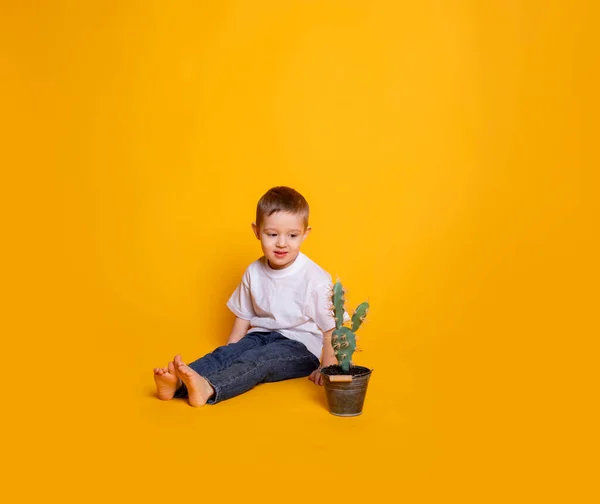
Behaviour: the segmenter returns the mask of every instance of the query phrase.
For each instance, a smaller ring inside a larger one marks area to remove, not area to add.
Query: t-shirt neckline
[[[281,278],[289,276],[297,272],[302,266],[306,260],[306,256],[300,251],[293,264],[283,269],[272,269],[268,263],[268,259],[263,255],[261,259],[261,263],[265,272],[269,277],[274,278]]]

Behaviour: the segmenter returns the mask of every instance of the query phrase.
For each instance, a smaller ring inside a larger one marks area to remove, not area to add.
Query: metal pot
[[[368,385],[372,370],[361,366],[355,366],[354,369],[358,369],[365,372],[358,376],[342,375],[331,375],[321,370],[321,374],[323,378],[326,395],[330,413],[334,415],[347,417],[361,415]],[[340,381],[342,379],[347,381]]]

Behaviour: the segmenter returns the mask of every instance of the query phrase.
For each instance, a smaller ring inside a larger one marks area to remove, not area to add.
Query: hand
[[[331,358],[324,357],[321,365],[319,368],[312,372],[309,378],[312,381],[317,385],[322,386],[323,384],[323,379],[320,371],[322,368],[337,364],[337,359],[334,357],[329,357]]]
[[[319,385],[322,386],[323,384],[323,379],[320,373],[321,367],[321,365],[319,368],[313,371],[309,377],[309,379],[315,383],[315,385]]]

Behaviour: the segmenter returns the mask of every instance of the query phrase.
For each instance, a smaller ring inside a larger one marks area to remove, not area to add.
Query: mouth
[[[276,250],[275,255],[276,257],[280,258],[285,256],[286,254],[287,256],[287,252],[277,252]]]

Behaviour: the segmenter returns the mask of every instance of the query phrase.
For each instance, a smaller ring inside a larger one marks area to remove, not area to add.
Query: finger
[[[309,380],[314,381],[315,381],[315,373],[314,371],[310,374],[309,379]]]

